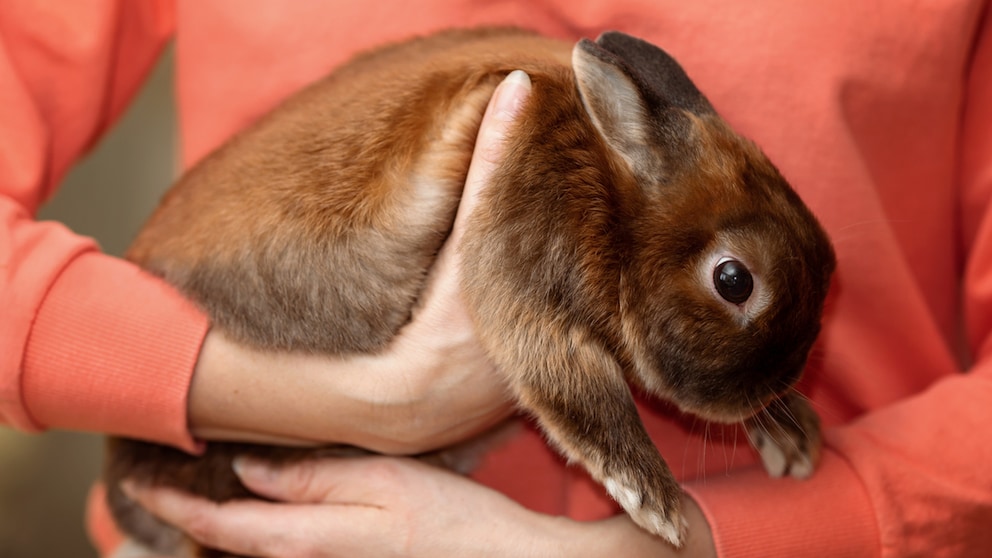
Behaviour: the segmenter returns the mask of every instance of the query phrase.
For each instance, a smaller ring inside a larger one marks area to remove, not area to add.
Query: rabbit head
[[[629,178],[625,251],[622,260],[620,299],[621,340],[630,363],[630,379],[683,409],[711,420],[734,422],[747,417],[789,389],[800,376],[820,327],[821,314],[835,260],[828,238],[816,219],[769,160],[753,143],[739,136],[721,119],[676,61],[659,48],[625,34],[610,32],[593,41],[583,40],[573,49],[573,65],[582,102],[602,140]]]

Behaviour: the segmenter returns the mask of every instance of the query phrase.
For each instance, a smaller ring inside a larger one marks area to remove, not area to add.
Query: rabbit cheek
[[[805,361],[805,348],[764,343],[754,324],[748,326],[727,318],[728,309],[698,288],[694,293],[685,292],[642,314],[642,328],[626,327],[628,333],[638,329],[643,332],[632,345],[638,348],[639,357],[634,359],[638,383],[656,395],[670,401],[683,411],[717,422],[733,423],[752,416],[796,381]]]

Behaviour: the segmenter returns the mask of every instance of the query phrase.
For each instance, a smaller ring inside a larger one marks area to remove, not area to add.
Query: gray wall
[[[75,168],[62,185],[56,197],[44,208],[39,218],[61,220],[78,233],[97,238],[105,252],[117,255],[122,253],[174,176],[175,144],[172,86],[172,50],[164,56],[143,90],[124,117],[88,157]],[[86,493],[99,471],[102,441],[98,435],[66,432],[49,432],[38,435],[27,435],[0,426],[0,558],[83,558],[96,556],[84,534],[83,511]]]

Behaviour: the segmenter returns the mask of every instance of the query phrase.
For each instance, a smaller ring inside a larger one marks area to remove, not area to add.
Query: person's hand
[[[690,499],[686,499],[686,516],[690,523],[690,535],[685,547],[680,550],[638,528],[625,516],[587,523],[532,512],[501,494],[471,480],[409,458],[369,457],[314,460],[275,469],[256,461],[238,460],[238,474],[249,489],[274,501],[240,500],[217,504],[168,489],[126,485],[125,490],[149,511],[185,532],[201,544],[241,555],[264,557],[307,556],[318,558],[375,556],[433,557],[456,556],[491,557],[617,556],[715,556],[704,519]]]
[[[426,291],[412,320],[382,355],[341,358],[256,351],[240,346],[216,330],[209,333],[202,348],[190,391],[189,408],[190,428],[195,437],[210,440],[237,440],[286,444],[347,443],[382,453],[409,454],[430,450],[469,438],[498,423],[513,411],[505,387],[483,353],[461,297],[458,247],[469,213],[502,156],[503,138],[531,87],[527,75],[516,71],[496,90],[483,121],[451,237],[447,241],[430,272]]]

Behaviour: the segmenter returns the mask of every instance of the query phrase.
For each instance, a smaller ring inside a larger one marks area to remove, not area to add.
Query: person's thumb
[[[248,457],[237,457],[233,463],[234,470],[244,485],[257,495],[279,501],[288,501],[302,503],[314,503],[326,501],[334,490],[337,483],[332,482],[333,475],[325,474],[331,463],[320,461],[308,460],[286,464],[276,464]]]
[[[507,135],[531,89],[530,77],[524,72],[517,70],[510,73],[495,90],[485,114],[478,134],[465,186],[463,191],[450,241],[458,238],[463,231],[465,222],[477,202],[484,185],[490,181],[493,172],[503,160]]]
[[[458,251],[473,209],[477,204],[484,189],[491,180],[495,169],[502,163],[505,153],[507,135],[531,90],[530,78],[522,71],[518,70],[510,73],[496,89],[491,97],[480,127],[452,230],[430,272],[430,277],[421,296],[424,305],[416,310],[414,319],[406,330],[408,338],[417,338],[409,333],[422,326],[426,327],[428,332],[443,331],[447,330],[446,324],[468,322],[460,297],[460,261]]]

